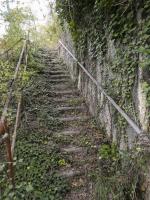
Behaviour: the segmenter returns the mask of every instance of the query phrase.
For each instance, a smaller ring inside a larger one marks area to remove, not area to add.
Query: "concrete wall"
[[[129,124],[123,132],[118,128],[118,124],[116,122],[116,114],[117,112],[111,104],[101,92],[97,90],[96,86],[93,83],[67,52],[65,49],[60,46],[59,50],[59,54],[67,65],[71,76],[78,88],[81,92],[84,97],[89,108],[90,113],[94,116],[99,124],[100,128],[103,128],[106,132],[108,136],[113,142],[117,143],[121,150],[131,149],[135,144],[140,142],[139,139],[137,141],[137,134]],[[67,28],[66,27],[66,32],[62,36],[61,40],[66,47],[76,56],[85,67],[97,81],[101,85],[103,85],[103,81],[108,79],[110,75],[113,76],[109,70],[106,66],[101,65],[101,57],[100,57],[93,61],[88,54],[84,59],[76,53],[71,36]],[[133,89],[133,103],[135,107],[135,110],[137,114],[135,119],[134,116],[130,116],[144,131],[147,135],[149,126],[148,117],[148,110],[146,107],[146,97],[143,91],[142,87],[143,71],[139,68],[138,68]],[[146,176],[144,173],[144,182],[142,186],[144,189],[145,195],[144,200],[150,200],[150,167],[147,171]],[[115,55],[115,47],[113,41],[109,40],[107,55],[113,59]],[[142,136],[141,137],[141,144],[146,146]],[[146,135],[146,143],[149,144],[149,140]]]
[[[60,55],[64,61],[67,65],[72,78],[76,83],[78,88],[82,93],[85,98],[87,104],[92,115],[95,116],[101,127],[105,129],[109,137],[120,146],[120,149],[124,149],[131,148],[136,141],[137,134],[129,124],[124,132],[118,128],[118,124],[116,124],[115,119],[117,112],[111,104],[100,91],[98,91],[96,87],[79,66],[75,62],[67,52],[66,50],[61,47],[60,50]],[[88,43],[88,52],[86,56],[87,57],[83,57],[76,52],[74,46],[71,36],[66,25],[66,30],[63,34],[61,39],[64,44],[80,61],[90,73],[97,81],[100,85],[105,86],[104,82],[111,78],[114,74],[109,70],[108,63],[101,64],[102,59],[100,55],[95,61],[90,56],[90,40]],[[148,132],[148,111],[146,107],[146,98],[142,89],[141,81],[143,74],[141,68],[138,68],[136,76],[133,91],[133,103],[135,108],[136,116],[130,116],[145,132]],[[110,59],[114,59],[116,50],[113,41],[109,40],[108,41],[107,57]],[[115,90],[118,88],[112,88]]]

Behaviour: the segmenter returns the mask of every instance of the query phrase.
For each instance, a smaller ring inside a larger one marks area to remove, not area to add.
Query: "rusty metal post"
[[[11,148],[11,143],[9,133],[9,129],[7,123],[8,122],[4,119],[1,119],[0,124],[0,135],[4,135],[4,134],[8,133],[8,138],[7,136],[5,140],[6,148],[7,155],[8,167],[8,175],[10,182],[11,183],[12,183],[14,189],[15,186],[14,175],[13,160]]]
[[[9,136],[6,140],[5,144],[6,143],[7,158],[8,162],[8,175],[9,179],[13,186],[14,187],[15,187],[14,174],[13,159],[11,149],[11,143],[10,138]]]
[[[0,143],[3,142],[5,142],[6,146],[7,157],[8,163],[8,175],[9,179],[13,186],[14,189],[15,185],[14,172],[13,159],[13,155],[11,141],[9,133],[9,130],[6,119],[8,107],[9,107],[9,102],[10,104],[12,94],[14,87],[15,82],[18,76],[18,74],[23,57],[26,46],[26,42],[25,40],[19,57],[19,60],[16,67],[14,75],[11,86],[10,87],[8,92],[8,96],[6,100],[2,114],[0,121],[0,136],[2,136],[2,141],[0,138]],[[16,112],[18,112],[16,122],[16,130],[18,125],[18,121],[19,111]],[[18,105],[18,108],[20,108],[20,102]],[[14,143],[15,145],[15,140]],[[8,51],[7,52],[8,54]],[[14,147],[13,148],[14,150]]]

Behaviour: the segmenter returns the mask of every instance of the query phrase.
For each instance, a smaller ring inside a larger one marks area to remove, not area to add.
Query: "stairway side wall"
[[[121,133],[117,126],[118,126],[115,121],[115,116],[117,112],[111,104],[100,91],[98,91],[96,87],[93,83],[71,57],[66,50],[61,47],[60,50],[60,55],[63,59],[67,65],[72,78],[76,83],[78,88],[82,93],[85,98],[87,104],[89,108],[90,113],[96,118],[100,125],[106,132],[111,139],[119,145],[121,149],[131,148],[134,144],[136,140],[136,133],[130,125],[126,126],[125,132]],[[101,56],[95,60],[92,59],[88,53],[86,57],[83,57],[76,52],[74,46],[71,36],[70,32],[68,30],[66,24],[66,31],[62,35],[61,40],[66,46],[80,61],[85,67],[92,75],[97,81],[101,85],[103,85],[103,81],[109,79],[113,76],[113,73],[107,69],[107,63],[101,66]],[[136,73],[136,77],[134,82],[134,86],[132,92],[132,100],[137,116],[130,116],[146,133],[148,130],[148,111],[146,107],[146,97],[143,91],[142,86],[143,71],[139,67]],[[114,59],[116,50],[113,41],[108,40],[108,44],[107,55],[110,59]],[[90,41],[87,43],[89,44],[88,49],[90,49]],[[113,88],[114,92],[117,88]]]
[[[130,125],[127,125],[125,132],[121,132],[118,128],[118,124],[116,122],[116,114],[117,112],[108,100],[104,96],[100,91],[98,91],[96,87],[83,71],[65,50],[61,47],[59,51],[60,56],[68,67],[68,69],[73,80],[82,94],[85,99],[87,105],[88,105],[90,113],[94,116],[99,124],[100,128],[104,129],[108,136],[113,142],[117,143],[121,150],[125,150],[129,148],[133,148],[136,142],[137,134]],[[146,132],[150,131],[149,130],[148,111],[146,107],[146,97],[143,91],[142,84],[143,76],[143,72],[141,68],[138,68],[136,73],[134,85],[132,92],[132,100],[137,114],[135,119],[133,115],[131,118]],[[92,75],[100,85],[103,85],[102,82],[105,79],[109,79],[112,75],[111,71],[105,71],[105,66],[101,65],[101,57],[97,58],[94,62],[89,55],[83,58],[79,56],[79,55],[75,50],[73,42],[70,33],[66,27],[66,32],[63,33],[61,40],[72,53],[78,57],[80,61],[85,67]],[[150,189],[149,176],[149,171],[145,178],[145,185],[147,189],[145,195],[145,199],[148,200],[150,199],[150,194],[149,187]],[[112,40],[108,40],[108,56],[112,56],[112,60],[115,53],[115,47]],[[92,69],[94,68],[94,74]],[[117,88],[112,88],[115,90]]]
[[[147,97],[143,87],[143,83],[146,82],[150,85],[150,69],[146,70],[139,64],[146,60],[144,54],[141,52],[133,52],[132,47],[138,46],[138,41],[142,41],[141,46],[148,45],[147,34],[143,32],[144,40],[139,33],[145,30],[146,24],[148,20],[145,16],[145,11],[143,7],[140,7],[140,1],[134,1],[134,19],[136,22],[135,30],[140,30],[139,32],[134,30],[134,37],[132,34],[130,28],[126,29],[125,33],[127,41],[119,40],[119,38],[114,39],[108,22],[110,18],[103,18],[104,21],[98,23],[98,27],[96,27],[86,21],[93,22],[99,17],[100,13],[99,11],[96,16],[88,14],[79,23],[79,33],[82,35],[79,38],[79,42],[84,38],[80,45],[73,42],[73,36],[68,27],[67,23],[64,25],[61,40],[65,46],[69,49],[84,66],[87,70],[105,90],[120,106],[136,123],[140,127],[148,134],[150,133],[149,110],[147,106]],[[97,90],[97,89],[93,83],[82,70],[73,60],[66,50],[61,47],[60,50],[60,54],[67,66],[72,78],[84,97],[89,108],[90,113],[95,117],[101,128],[104,129],[110,139],[118,145],[120,149],[125,150],[134,147],[137,142],[137,135],[131,126],[125,123],[120,114],[114,108],[101,92]],[[134,75],[132,70],[131,74],[135,77],[130,79],[133,81],[131,85],[128,76],[124,77],[126,72],[128,73],[130,69],[130,64],[135,62],[136,63],[134,67]],[[150,189],[149,176],[149,172],[147,172],[147,176],[145,186]],[[150,192],[148,188],[145,199],[150,200]],[[126,91],[129,95],[130,100],[129,105],[127,100]],[[129,60],[124,59],[128,52],[132,57],[128,56]],[[124,85],[119,85],[122,79],[125,79],[121,82],[128,83]],[[124,24],[119,31],[123,31],[124,26],[129,24]],[[121,74],[119,70],[121,70],[125,68],[124,73]],[[118,64],[118,56],[120,66],[116,68]],[[101,38],[104,38],[104,43]],[[132,61],[126,63],[125,61]],[[128,22],[128,19],[124,20]],[[92,55],[96,52],[96,55]],[[117,34],[118,29],[116,29]]]

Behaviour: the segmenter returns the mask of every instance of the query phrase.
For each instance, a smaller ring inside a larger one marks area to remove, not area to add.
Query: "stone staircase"
[[[51,85],[51,89],[48,94],[51,102],[57,115],[55,119],[63,123],[63,128],[54,133],[53,132],[53,137],[59,144],[60,150],[63,155],[68,158],[70,162],[60,168],[57,175],[67,178],[70,184],[71,189],[70,193],[66,195],[66,200],[90,200],[94,199],[94,183],[91,177],[91,173],[95,173],[97,166],[97,155],[98,147],[100,143],[101,139],[101,135],[96,127],[93,122],[93,119],[89,113],[86,105],[82,97],[74,84],[70,78],[69,73],[66,67],[58,57],[56,51],[52,51],[47,54],[48,56],[46,63],[48,67],[45,72],[45,74],[48,78]]]

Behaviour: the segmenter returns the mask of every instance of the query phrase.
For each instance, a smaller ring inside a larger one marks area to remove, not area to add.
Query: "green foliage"
[[[150,68],[150,53],[148,45],[150,40],[150,33],[149,35],[150,25],[149,11],[150,9],[150,1],[140,1],[128,0],[124,1],[116,0],[99,0],[91,1],[90,5],[88,1],[81,1],[76,4],[76,1],[71,2],[66,0],[64,2],[57,0],[57,11],[62,23],[67,23],[71,33],[78,59],[84,61],[88,70],[94,77],[97,73],[93,66],[95,66],[98,62],[101,67],[101,82],[102,86],[121,108],[133,119],[138,123],[137,111],[135,108],[133,95],[135,90],[135,85],[137,82],[137,74],[138,68],[142,67],[143,77],[143,89],[147,98],[147,102],[149,102],[150,90],[149,74]],[[101,199],[106,200],[110,199],[123,200],[128,199],[133,200],[137,199],[137,193],[140,199],[142,199],[142,192],[137,192],[141,169],[145,164],[142,157],[145,157],[135,150],[128,153],[118,151],[115,145],[105,144],[100,147],[99,152],[100,164],[99,166],[100,170],[97,191],[97,199]],[[124,118],[113,109],[112,110],[115,125],[118,133],[117,137],[119,143],[122,135],[124,135],[127,127],[127,123]],[[146,106],[150,108],[150,102]]]
[[[4,21],[8,23],[8,27],[6,31],[6,33],[4,37],[5,45],[6,43],[5,48],[7,49],[9,48],[19,40],[22,38],[26,38],[25,37],[27,34],[25,30],[25,27],[29,26],[29,25],[32,19],[33,21],[33,16],[30,11],[31,10],[20,8],[16,8],[12,9],[4,15]],[[18,49],[18,46],[17,47]]]
[[[141,173],[141,170],[145,170],[146,162],[147,157],[144,157],[141,149],[137,147],[137,148],[133,149],[128,152],[123,151],[119,151],[119,150],[116,145],[105,144],[100,147],[99,154],[99,174],[97,179],[96,195],[96,199],[101,199],[106,200],[110,198],[118,200],[122,199],[124,200],[129,199],[127,200],[132,200],[143,199],[142,194],[141,188],[139,186],[140,177]]]
[[[22,162],[17,164],[16,167],[16,178],[17,184],[23,183],[27,183],[27,187],[21,187],[25,189],[22,191],[23,196],[24,194],[24,199],[28,198],[51,199],[61,199],[61,197],[65,191],[67,187],[67,186],[64,180],[57,175],[54,171],[57,170],[63,160],[56,146],[52,144],[48,150],[45,149],[49,140],[50,139],[46,136],[39,133],[33,133],[32,131],[32,134],[22,134],[22,136],[18,138],[16,146],[16,156],[17,156],[16,160],[22,159]],[[26,194],[25,190],[27,190],[28,189],[28,193]],[[29,184],[31,185],[29,188]]]
[[[99,151],[99,155],[101,159],[110,159],[114,160],[118,159],[119,155],[119,152],[116,145],[114,144],[109,145],[111,144],[104,144],[100,147]]]
[[[74,1],[70,3],[66,0],[64,2],[57,0],[57,7],[58,16],[62,19],[62,24],[67,21],[76,49],[76,53],[80,56],[79,61],[89,57],[88,61],[94,64],[98,61],[103,68],[102,75],[102,85],[110,96],[116,101],[118,105],[136,121],[137,121],[137,115],[133,100],[133,92],[135,84],[138,67],[142,67],[145,74],[147,74],[147,83],[149,86],[148,77],[150,64],[148,43],[150,38],[149,34],[150,22],[148,15],[150,5],[149,1],[139,2],[138,3],[133,0],[122,1],[118,0],[97,0],[89,2],[87,1],[78,2],[78,4]],[[126,121],[119,114],[115,114],[115,123],[121,133],[123,133],[127,125]],[[115,47],[110,54],[110,45]],[[89,69],[95,75],[95,68]],[[141,16],[137,18],[140,14],[141,12]]]
[[[1,82],[0,87],[0,99],[1,105],[3,104],[6,98],[7,88],[8,90],[8,84],[11,79],[12,79],[13,73],[13,68],[8,61],[0,61],[0,84]]]
[[[56,14],[53,14],[52,16],[52,20],[48,25],[46,29],[48,36],[49,40],[48,42],[50,43],[47,43],[51,46],[56,45],[60,36],[61,29],[60,25],[59,20]]]
[[[34,42],[34,44],[41,48],[42,47],[55,47],[57,44],[60,37],[61,31],[60,21],[59,20],[57,15],[54,11],[54,5],[52,5],[51,8],[51,14],[50,19],[45,26],[44,24],[37,27],[37,30],[33,30],[29,32],[31,32],[31,38]]]
[[[15,147],[15,157],[14,161],[15,171],[15,180],[16,186],[14,191],[11,186],[8,187],[9,184],[7,180],[6,173],[7,166],[4,166],[4,174],[0,173],[1,200],[10,200],[14,199],[19,200],[33,199],[46,200],[62,200],[64,196],[69,189],[68,183],[66,179],[58,175],[59,168],[65,166],[67,163],[65,156],[62,156],[57,145],[52,140],[52,131],[61,128],[61,123],[53,118],[55,114],[47,101],[48,98],[45,98],[45,96],[40,94],[44,86],[49,87],[43,76],[39,73],[43,72],[44,68],[45,67],[38,63],[40,62],[39,58],[32,54],[29,54],[29,64],[30,70],[37,72],[30,78],[29,76],[24,92],[25,117],[23,117],[20,127],[17,134],[17,139]],[[28,125],[28,118],[31,112],[32,114],[31,125]],[[33,121],[39,125],[35,128],[34,124],[32,128]],[[33,62],[33,56],[36,59]],[[27,115],[27,121],[25,120]],[[44,97],[44,100],[41,98]]]
[[[85,14],[90,13],[94,5],[95,1],[96,0],[87,0],[79,1],[81,0],[73,1],[72,0],[71,5],[69,0],[63,1],[57,0],[56,3],[56,12],[57,12],[63,26],[64,22],[67,22],[68,24],[73,37],[73,39],[76,43],[78,41],[80,32],[80,24],[81,26],[85,25],[82,21],[84,18]]]

